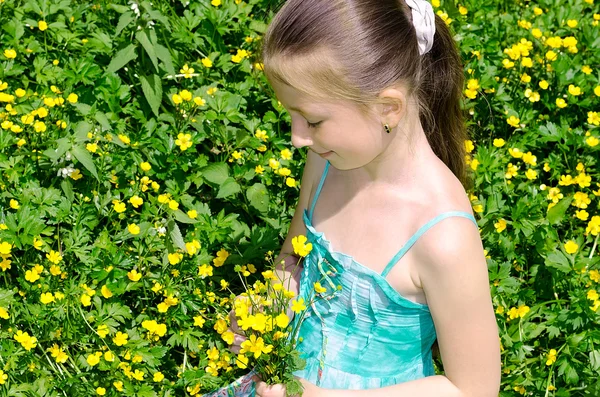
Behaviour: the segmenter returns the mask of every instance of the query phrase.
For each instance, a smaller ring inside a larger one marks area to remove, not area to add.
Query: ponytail
[[[430,145],[437,156],[441,159],[468,190],[472,187],[472,181],[467,179],[465,155],[466,157],[465,141],[468,137],[461,103],[463,99],[462,91],[464,83],[464,72],[459,52],[449,29],[444,21],[437,14],[435,18],[436,30],[432,49],[423,56],[421,66],[421,80],[419,88],[419,97],[423,107],[420,113],[420,120]]]

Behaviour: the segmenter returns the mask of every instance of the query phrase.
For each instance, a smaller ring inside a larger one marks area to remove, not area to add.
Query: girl
[[[327,271],[332,282],[343,287],[332,300],[319,300],[310,307],[301,327],[299,348],[308,364],[297,374],[305,387],[304,397],[364,396],[459,397],[491,397],[499,394],[500,376],[499,334],[491,301],[487,268],[477,224],[466,193],[465,150],[466,131],[461,110],[463,72],[460,57],[449,30],[426,0],[288,0],[273,19],[264,38],[262,53],[264,71],[282,105],[289,111],[292,121],[292,144],[297,148],[308,147],[298,206],[278,260],[293,252],[291,238],[304,233],[313,247],[297,274],[291,274],[298,257],[289,256],[279,271],[281,279],[293,276],[299,297],[308,297]],[[282,385],[270,387],[259,381],[256,394],[263,397],[286,395]],[[437,340],[446,375],[434,375],[432,347]]]

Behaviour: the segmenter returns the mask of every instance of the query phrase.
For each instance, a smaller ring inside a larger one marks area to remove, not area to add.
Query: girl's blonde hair
[[[373,105],[385,103],[377,97],[385,88],[402,85],[418,105],[420,120],[433,151],[449,168],[465,187],[471,182],[466,179],[465,146],[467,134],[461,102],[464,77],[460,56],[449,29],[439,16],[435,16],[436,31],[432,50],[420,57],[411,11],[404,0],[287,0],[273,18],[263,39],[260,56],[267,79],[287,84],[316,99],[346,100],[356,104],[364,116],[372,114]]]

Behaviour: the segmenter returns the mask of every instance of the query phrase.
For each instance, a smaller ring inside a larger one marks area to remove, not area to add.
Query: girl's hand
[[[280,384],[270,386],[259,379],[256,375],[253,379],[256,383],[256,397],[286,397],[286,389],[284,385]],[[302,397],[325,397],[324,390],[309,382],[301,378],[297,378],[302,384],[304,388],[304,392],[302,393]]]

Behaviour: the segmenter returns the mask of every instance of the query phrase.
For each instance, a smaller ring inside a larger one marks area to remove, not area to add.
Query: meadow
[[[294,148],[290,141],[290,118],[267,84],[258,55],[262,36],[278,4],[268,0],[164,0],[144,1],[0,0],[0,396],[199,396],[249,371],[227,350],[226,315],[243,280],[260,281],[270,259],[279,252],[297,202],[306,151]],[[465,67],[464,103],[470,138],[465,144],[473,187],[469,193],[484,244],[502,352],[502,396],[600,396],[600,204],[600,5],[593,0],[432,0],[435,11],[453,30]],[[442,362],[436,361],[436,370],[443,374]]]

